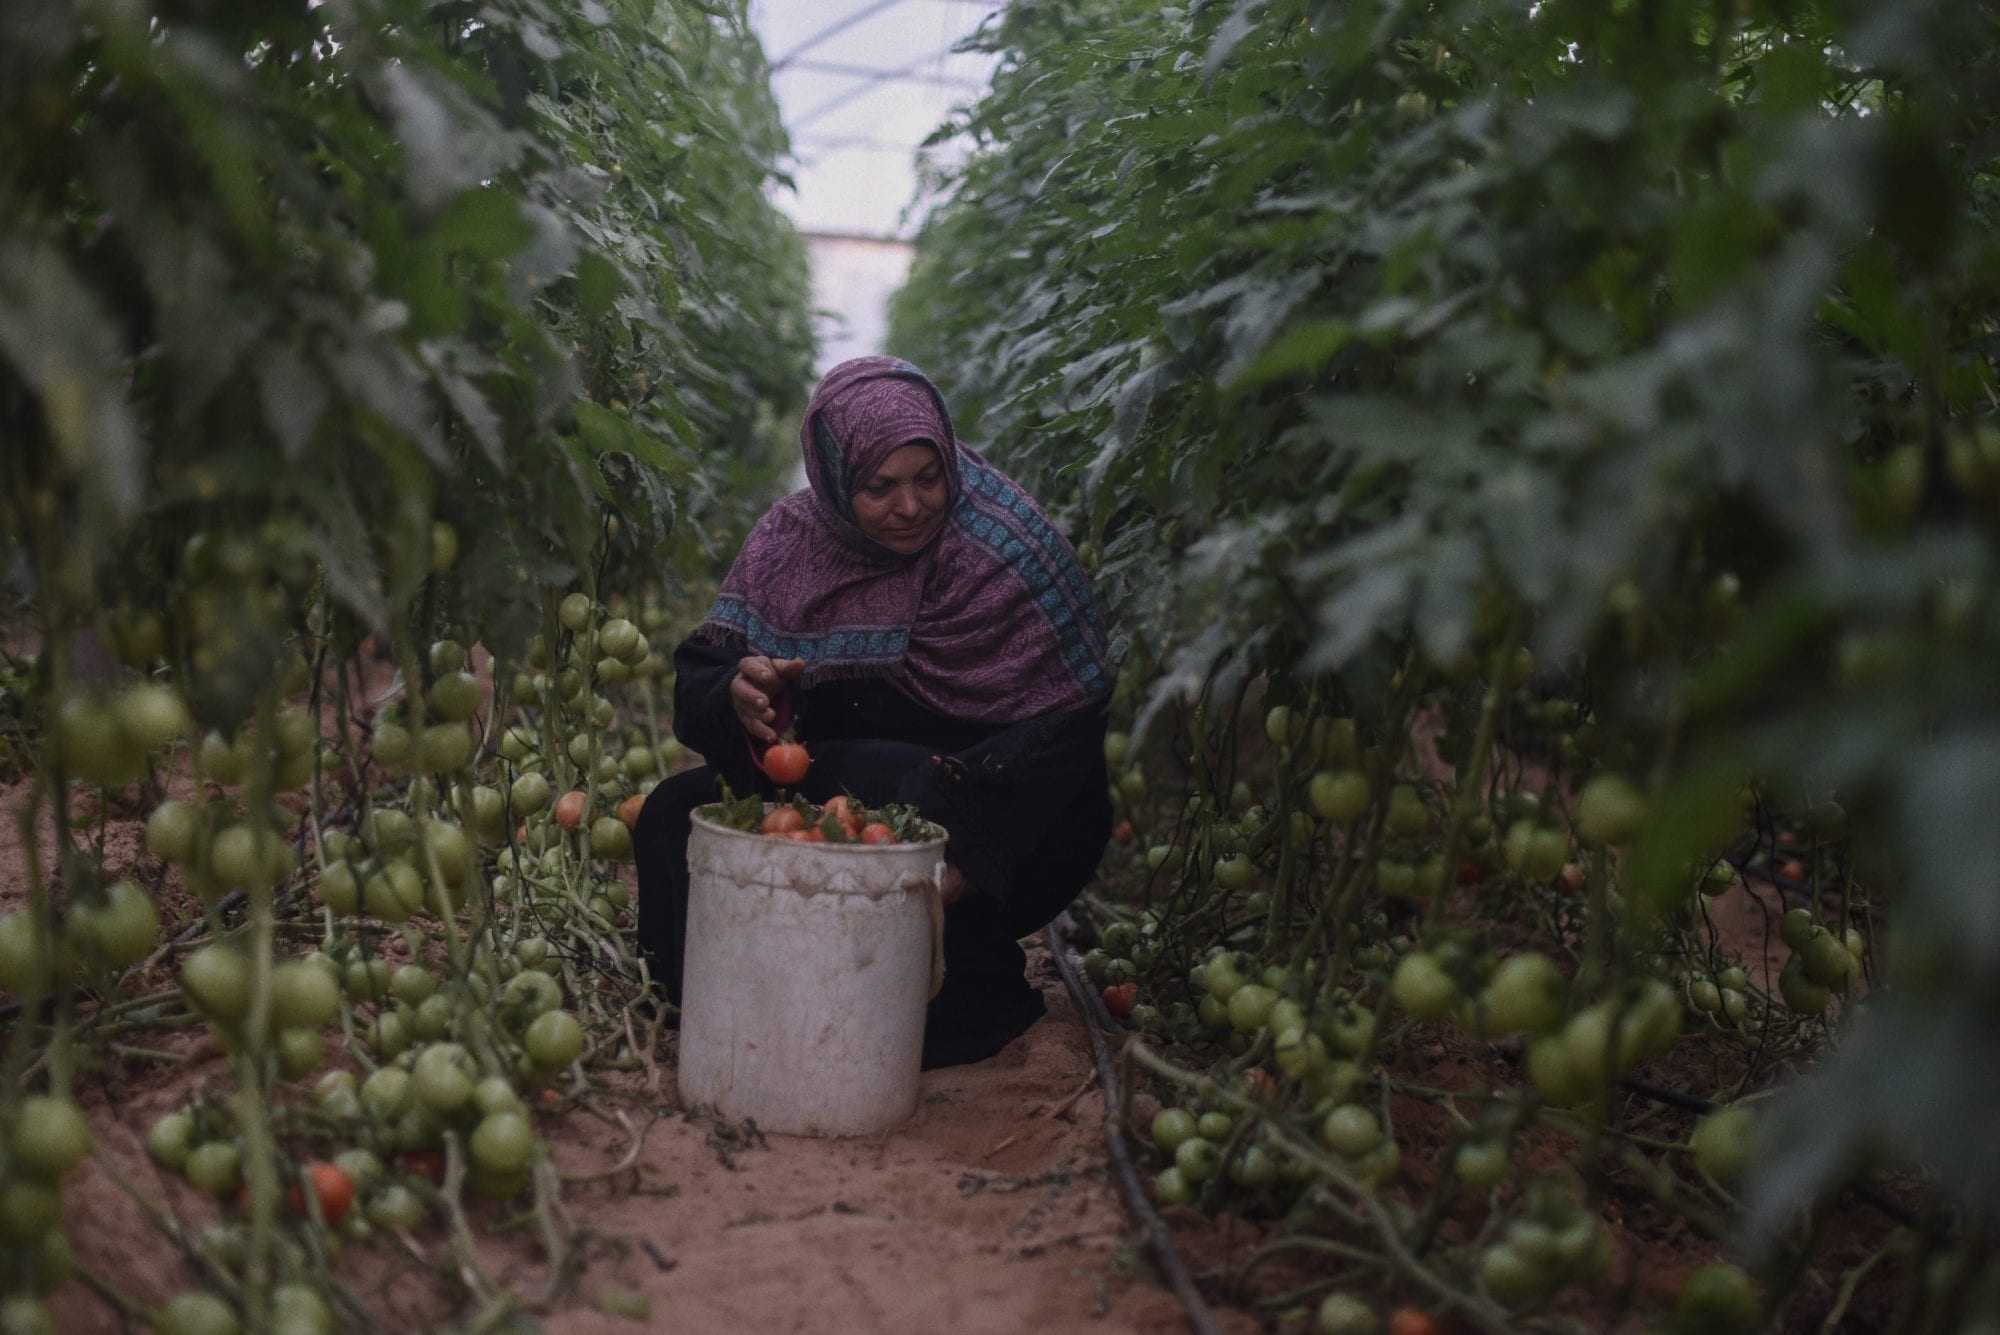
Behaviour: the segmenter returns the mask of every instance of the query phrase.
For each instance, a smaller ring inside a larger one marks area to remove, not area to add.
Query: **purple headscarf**
[[[916,701],[946,716],[995,723],[1015,722],[1104,699],[1111,689],[1107,644],[1096,605],[1073,549],[1031,497],[956,437],[940,394],[915,366],[894,357],[864,357],[836,365],[819,383],[801,426],[801,441],[810,488],[783,499],[759,522],[740,552],[696,636],[718,643],[739,643],[762,655],[806,660],[802,684],[848,677],[885,676]],[[948,517],[925,548],[902,554],[866,536],[855,520],[851,498],[894,450],[919,441],[937,448],[948,489]]]

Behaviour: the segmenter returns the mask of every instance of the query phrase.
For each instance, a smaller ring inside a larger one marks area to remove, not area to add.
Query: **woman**
[[[925,1067],[978,1061],[1000,1050],[1044,1012],[1040,992],[1026,981],[1020,939],[1062,911],[1094,872],[1112,823],[1102,748],[1112,671],[1100,617],[1072,548],[1030,497],[956,438],[941,395],[912,364],[871,356],[839,364],[817,386],[800,431],[809,488],[780,501],[753,530],[702,625],[675,651],[675,733],[710,763],[667,780],[648,797],[636,829],[640,942],[665,993],[678,1003],[684,941],[690,812],[718,798],[722,779],[737,793],[775,791],[759,765],[762,751],[788,729],[809,747],[813,764],[798,790],[816,803],[846,792],[868,806],[907,803],[946,830],[945,981],[926,1018]]]

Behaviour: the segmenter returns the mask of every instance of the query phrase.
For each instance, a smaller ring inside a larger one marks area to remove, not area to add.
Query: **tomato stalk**
[[[1353,1176],[1347,1166],[1296,1133],[1281,1120],[1266,1117],[1258,1105],[1209,1076],[1185,1069],[1153,1053],[1136,1035],[1126,1043],[1134,1061],[1156,1075],[1195,1093],[1197,1097],[1225,1106],[1240,1117],[1264,1119],[1270,1143],[1317,1173],[1321,1182],[1315,1198],[1352,1225],[1369,1228],[1382,1243],[1387,1263],[1395,1275],[1431,1293],[1441,1305],[1460,1312],[1476,1326],[1499,1335],[1516,1329],[1506,1313],[1479,1294],[1462,1291],[1421,1261],[1405,1244],[1400,1230],[1377,1195]]]

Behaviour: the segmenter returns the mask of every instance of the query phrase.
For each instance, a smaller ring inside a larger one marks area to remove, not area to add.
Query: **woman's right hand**
[[[764,742],[777,741],[777,735],[771,726],[777,717],[773,702],[806,667],[803,659],[774,659],[764,656],[748,656],[739,660],[738,674],[730,683],[730,693],[735,711],[741,725],[751,737]]]

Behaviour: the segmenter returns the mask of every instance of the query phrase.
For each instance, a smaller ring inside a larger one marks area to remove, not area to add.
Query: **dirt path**
[[[1182,1327],[1173,1298],[1133,1275],[1130,1230],[1106,1174],[1097,1092],[1082,1023],[1043,956],[1036,960],[1051,1013],[1020,1040],[984,1063],[925,1074],[919,1111],[910,1122],[879,1138],[831,1141],[781,1136],[720,1156],[711,1142],[712,1124],[677,1119],[655,1126],[645,1149],[649,1184],[678,1187],[672,1198],[636,1195],[617,1184],[572,1194],[578,1220],[626,1242],[628,1253],[593,1266],[584,1284],[643,1292],[651,1298],[650,1327],[719,1332],[754,1331],[1154,1332]],[[547,1325],[553,1335],[631,1331],[643,1323],[582,1308],[564,1312]],[[603,1161],[611,1146],[559,1146],[565,1168]]]
[[[1186,1328],[1177,1302],[1149,1280],[1105,1166],[1099,1096],[1082,1020],[1041,951],[1030,965],[1050,1004],[1048,1016],[992,1060],[924,1075],[918,1114],[885,1136],[837,1141],[772,1135],[761,1140],[676,1107],[670,1062],[661,1065],[659,1097],[645,1095],[636,1076],[601,1104],[647,1134],[629,1168],[566,1188],[564,1206],[583,1235],[581,1274],[541,1322],[550,1335],[666,1330],[712,1332],[1163,1332]],[[226,1082],[226,1063],[211,1039],[190,1038],[182,1067],[119,1065],[86,1078],[80,1091],[91,1113],[99,1149],[66,1190],[66,1226],[80,1261],[143,1306],[156,1303],[199,1279],[117,1182],[119,1178],[197,1232],[218,1216],[218,1206],[147,1161],[141,1140],[151,1120],[209,1082]],[[448,1252],[440,1225],[415,1234],[425,1265],[383,1237],[349,1249],[336,1271],[388,1330],[447,1328],[436,1279]],[[594,1112],[575,1109],[537,1120],[562,1172],[589,1176],[628,1158],[632,1135]],[[511,1208],[477,1204],[472,1211],[482,1262],[505,1286],[532,1297],[548,1278],[526,1229],[501,1230]],[[103,1300],[75,1281],[51,1297],[59,1330],[82,1333],[130,1330]],[[1252,1331],[1255,1324],[1238,1317],[1226,1329]]]

